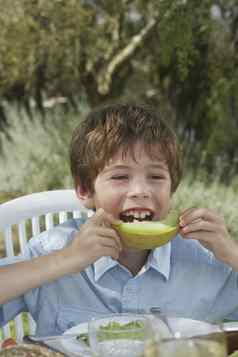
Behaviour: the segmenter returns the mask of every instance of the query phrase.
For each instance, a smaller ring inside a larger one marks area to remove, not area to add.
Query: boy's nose
[[[150,190],[148,186],[145,182],[133,182],[130,187],[130,189],[128,192],[128,196],[130,197],[137,198],[135,197],[141,198],[145,198],[150,197],[151,193],[150,194]]]

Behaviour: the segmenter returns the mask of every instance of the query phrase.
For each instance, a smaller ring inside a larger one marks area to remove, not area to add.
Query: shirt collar
[[[150,268],[152,268],[164,276],[167,281],[169,278],[170,271],[171,257],[171,244],[169,241],[168,243],[151,251],[151,252],[145,265],[146,270]]]
[[[145,265],[142,269],[141,273],[148,270],[151,268],[155,270],[164,276],[166,280],[168,280],[170,271],[171,244],[170,242],[165,245],[156,249],[152,250]],[[94,263],[94,269],[95,281],[97,281],[108,271],[120,264],[114,260],[110,257],[103,257],[99,259]]]
[[[94,263],[94,267],[95,281],[98,281],[107,271],[111,269],[115,266],[118,265],[118,262],[114,260],[110,257],[103,257],[99,259]]]

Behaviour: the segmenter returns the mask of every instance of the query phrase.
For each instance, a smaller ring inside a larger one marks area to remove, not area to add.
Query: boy
[[[40,283],[45,282],[41,287],[31,290],[18,299],[14,299],[0,308],[0,319],[3,324],[21,311],[30,311],[37,324],[37,334],[45,335],[60,334],[75,325],[106,314],[129,312],[149,312],[155,308],[165,313],[204,320],[215,321],[226,318],[238,319],[238,249],[236,243],[230,238],[222,218],[210,210],[189,208],[180,215],[180,235],[167,244],[152,251],[129,249],[122,244],[121,238],[112,226],[120,220],[126,221],[147,219],[155,221],[163,219],[169,213],[171,196],[178,186],[181,176],[180,153],[175,135],[157,112],[139,106],[127,105],[115,105],[93,111],[76,129],[73,135],[71,149],[71,170],[74,178],[77,195],[84,202],[86,207],[96,210],[96,214],[87,220],[72,220],[32,239],[28,245],[28,256],[32,258],[52,253],[58,269],[58,277],[68,274],[52,282],[52,275],[48,282],[44,267]]]

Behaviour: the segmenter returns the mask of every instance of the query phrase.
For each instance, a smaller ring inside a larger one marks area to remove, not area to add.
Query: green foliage
[[[235,0],[204,0],[199,2],[195,0],[123,0],[119,1],[69,0],[14,0],[8,1],[0,0],[1,11],[0,16],[1,31],[0,38],[0,97],[10,99],[16,98],[28,103],[33,97],[40,107],[44,99],[43,92],[48,97],[64,96],[71,99],[86,94],[89,106],[117,100],[128,100],[148,102],[162,107],[168,118],[179,130],[182,138],[187,137],[202,148],[205,166],[210,170],[216,167],[213,161],[218,157],[225,161],[232,162],[237,172],[237,104],[238,100],[237,31],[237,9]]]
[[[9,127],[7,133],[2,133],[1,138],[2,154],[0,158],[0,172],[1,190],[7,192],[24,193],[28,193],[65,187],[73,187],[69,166],[69,143],[73,129],[81,119],[87,110],[86,105],[82,102],[77,112],[70,111],[67,114],[60,110],[55,110],[51,112],[43,119],[37,110],[31,120],[24,110],[18,112],[15,107],[7,107],[9,119]]]
[[[27,95],[31,95],[35,96],[37,91],[44,88],[50,93],[52,89],[52,82],[55,90],[63,84],[69,85],[74,82],[78,82],[80,77],[79,64],[81,54],[80,35],[82,33],[86,34],[87,27],[91,26],[90,20],[91,16],[90,11],[83,9],[79,1],[70,0],[66,1],[62,1],[26,0],[22,1],[14,0],[6,4],[5,1],[1,0],[0,5],[2,9],[0,16],[1,27],[4,29],[0,37],[0,54],[1,62],[0,93],[7,94],[15,85],[22,85]]]

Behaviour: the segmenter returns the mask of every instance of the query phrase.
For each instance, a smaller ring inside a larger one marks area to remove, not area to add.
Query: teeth
[[[141,218],[145,218],[147,215],[147,213],[145,212],[141,212],[140,217]]]
[[[123,214],[125,216],[129,218],[129,217],[136,220],[142,220],[146,218],[150,218],[151,216],[151,212],[149,211],[141,211],[129,210]]]

